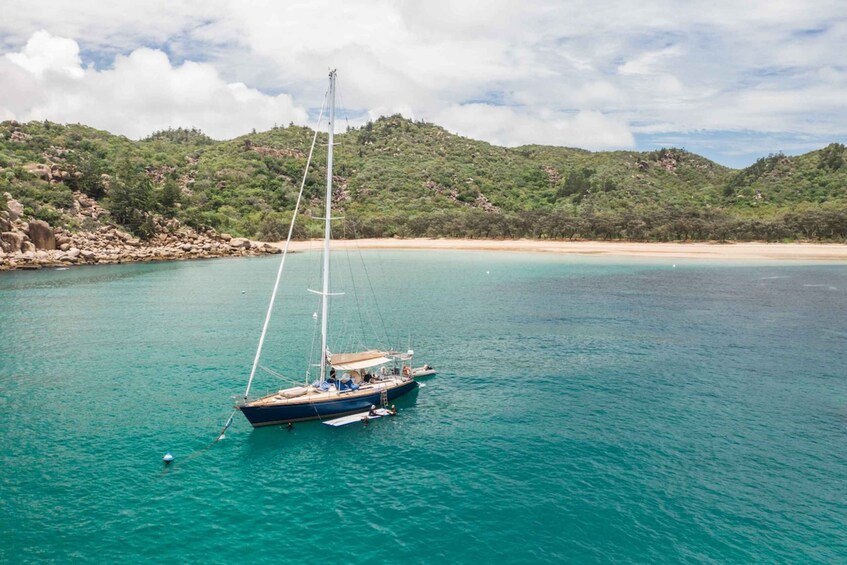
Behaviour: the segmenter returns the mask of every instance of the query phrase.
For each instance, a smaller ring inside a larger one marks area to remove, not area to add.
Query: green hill
[[[807,239],[840,240],[847,238],[847,153],[840,143],[796,157],[771,155],[742,170],[732,170],[682,149],[669,148],[651,152],[597,152],[550,146],[501,147],[454,135],[435,125],[392,116],[336,135],[334,203],[345,220],[334,227],[336,237],[443,236],[447,237],[620,238],[639,240],[734,239]],[[72,207],[74,189],[98,199],[111,211],[112,219],[143,237],[145,212],[173,216],[189,224],[261,239],[283,239],[296,198],[313,133],[309,128],[289,126],[218,142],[195,130],[166,130],[138,142],[85,126],[35,122],[25,123],[0,122],[0,193],[7,192],[24,204],[27,215],[72,229],[93,229],[94,225],[75,225],[67,211]],[[318,236],[321,227],[306,216],[322,214],[325,166],[324,146],[318,146],[305,184],[305,213],[297,227],[297,237]]]

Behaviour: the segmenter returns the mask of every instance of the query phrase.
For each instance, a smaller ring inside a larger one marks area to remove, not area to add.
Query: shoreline
[[[414,238],[410,239],[378,239],[332,240],[332,249],[434,250],[469,251],[498,251],[604,257],[727,260],[775,261],[799,261],[847,263],[847,244],[827,243],[695,242],[688,243],[682,242],[662,243],[650,242],[590,241],[512,240],[447,239]],[[322,248],[322,240],[291,241],[289,250],[294,251],[316,251]],[[269,243],[281,249],[285,246],[283,241]]]
[[[773,262],[835,264],[847,264],[847,244],[822,243],[708,242],[674,242],[668,243],[607,241],[495,240],[478,239],[387,238],[381,239],[332,240],[332,249],[346,249],[404,251],[452,251],[534,253],[580,257],[586,257],[654,260],[658,259],[739,262]],[[27,270],[91,265],[126,264],[253,256],[281,253],[285,242],[264,242],[239,239],[233,247],[225,243],[210,250],[195,245],[186,249],[179,245],[157,246],[138,246],[120,253],[112,249],[94,251],[74,249],[69,253],[58,251],[46,251],[30,252],[20,257],[7,255],[0,258],[0,273]],[[289,252],[322,252],[323,239],[291,241]]]
[[[24,206],[5,192],[6,210],[0,210],[0,271],[33,270],[95,264],[115,264],[153,262],[235,256],[250,256],[281,253],[275,246],[206,229],[196,230],[174,219],[157,216],[152,217],[152,232],[147,240],[143,240],[110,223],[101,223],[96,229],[72,232],[63,227],[51,227],[46,221],[23,217]],[[95,200],[79,192],[73,192],[75,219],[82,224],[87,221],[100,222],[101,218],[108,218],[108,211],[99,206]]]

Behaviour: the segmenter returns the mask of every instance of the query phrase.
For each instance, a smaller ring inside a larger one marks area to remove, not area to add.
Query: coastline
[[[380,239],[332,240],[332,249],[448,251],[483,251],[544,254],[631,259],[650,259],[743,262],[782,262],[847,264],[847,244],[825,243],[701,242],[674,242],[668,243],[646,242],[600,241],[504,240],[413,238],[407,239],[388,238]],[[8,271],[104,264],[137,263],[252,256],[281,253],[286,242],[265,242],[237,239],[216,241],[220,236],[209,238],[192,234],[194,241],[182,241],[186,235],[181,234],[170,241],[145,245],[133,240],[124,245],[82,244],[67,251],[54,250],[0,255],[0,272]],[[323,240],[297,240],[290,243],[289,252],[321,252],[323,247]]]
[[[440,250],[495,251],[610,257],[647,258],[759,261],[799,261],[847,263],[847,244],[826,243],[700,242],[685,243],[681,242],[666,243],[648,242],[589,241],[510,240],[445,239],[416,238],[412,239],[379,239],[333,240],[332,245],[335,249]],[[322,243],[315,240],[290,242],[290,251],[306,251],[319,250]],[[282,249],[285,242],[272,242],[271,245]]]
[[[198,230],[182,225],[178,220],[155,216],[151,217],[152,232],[147,240],[142,240],[110,223],[101,223],[97,229],[73,232],[61,227],[52,227],[46,221],[23,217],[24,206],[5,192],[6,210],[0,210],[0,271],[31,270],[91,264],[114,264],[260,255],[281,253],[275,246],[242,238],[234,238],[228,234],[219,234],[212,229]],[[101,218],[108,218],[108,212],[97,204],[95,200],[79,192],[74,192],[74,217],[79,222],[99,222]]]

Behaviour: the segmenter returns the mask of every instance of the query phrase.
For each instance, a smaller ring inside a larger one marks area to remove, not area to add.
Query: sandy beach
[[[759,261],[798,261],[847,262],[847,244],[787,243],[766,243],[752,242],[730,243],[651,243],[627,242],[573,241],[436,239],[418,238],[414,239],[381,239],[335,240],[331,243],[334,249],[357,248],[361,249],[424,250],[455,250],[529,252],[614,257]],[[319,250],[323,242],[315,241],[293,241],[290,248],[295,251]],[[276,246],[283,247],[284,242],[276,242]]]

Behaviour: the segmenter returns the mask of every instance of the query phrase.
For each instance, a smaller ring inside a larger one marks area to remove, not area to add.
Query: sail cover
[[[331,366],[339,370],[353,370],[367,368],[390,362],[390,358],[386,357],[384,352],[375,350],[355,353],[340,353],[332,354],[330,361]]]

